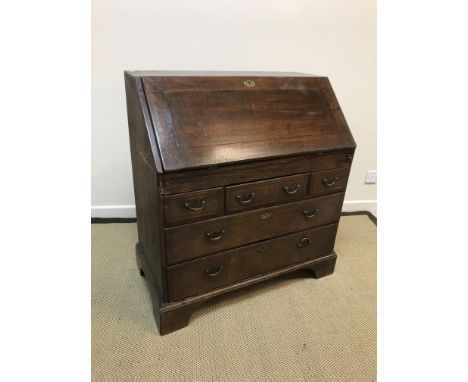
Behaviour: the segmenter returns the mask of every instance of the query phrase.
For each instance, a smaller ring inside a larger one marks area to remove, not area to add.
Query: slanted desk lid
[[[143,75],[142,79],[165,172],[190,168],[213,166],[235,162],[346,148],[355,148],[355,143],[327,78],[298,75],[272,76],[247,75],[223,76],[184,76],[153,73],[152,77]]]

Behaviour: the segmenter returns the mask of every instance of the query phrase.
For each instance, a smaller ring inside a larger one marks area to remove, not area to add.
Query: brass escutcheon
[[[254,87],[255,85],[255,81],[251,80],[246,80],[243,82],[246,87]]]
[[[265,212],[261,214],[260,217],[262,220],[266,220],[270,218],[271,218],[272,214],[271,212]]]

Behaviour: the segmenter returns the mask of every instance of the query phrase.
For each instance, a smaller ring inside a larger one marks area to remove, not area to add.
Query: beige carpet
[[[367,382],[376,380],[376,228],[366,215],[342,217],[335,248],[338,258],[334,275],[317,280],[301,272],[291,276],[257,285],[216,300],[195,313],[188,327],[162,337],[158,334],[150,303],[149,292],[135,265],[134,246],[137,236],[135,224],[92,224],[92,378],[93,382],[110,381],[215,381],[268,381]]]

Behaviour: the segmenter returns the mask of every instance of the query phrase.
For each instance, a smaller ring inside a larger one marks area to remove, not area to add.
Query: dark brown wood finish
[[[329,102],[329,79],[321,77],[161,77],[143,77],[143,82],[160,147],[164,170],[169,171],[231,163],[240,161],[341,148],[353,148],[355,143],[343,118],[339,106]]]
[[[163,197],[165,221],[167,225],[179,224],[220,215],[224,212],[224,189],[220,187],[218,188],[205,190],[168,196]]]
[[[350,168],[355,148],[355,143],[327,78],[296,73],[261,73],[125,72],[125,79],[139,242],[136,247],[138,268],[147,280],[153,304],[154,315],[162,335],[186,326],[194,309],[216,296],[303,268],[311,269],[317,278],[333,273],[336,260],[333,246]]]
[[[332,223],[339,220],[344,193],[339,193],[317,198],[237,214],[166,229],[167,257],[167,263],[172,264],[191,259],[195,257],[220,251],[293,232]]]
[[[295,174],[320,171],[342,167],[351,167],[354,150],[340,150],[335,152],[320,152],[305,156],[294,156],[272,160],[264,160],[251,163],[241,163],[237,165],[230,165],[172,173],[165,173],[162,177],[162,194],[169,194],[185,192],[222,186],[273,178]]]
[[[342,168],[331,170],[318,172],[311,174],[309,186],[309,194],[314,195],[320,195],[343,190],[346,188],[348,177],[349,172],[349,168]]]
[[[193,295],[205,292],[261,274],[293,264],[300,263],[321,256],[327,255],[332,252],[338,224],[334,224],[288,235],[275,239],[260,242],[223,253],[217,254],[176,265],[168,268],[169,301],[175,301]]]
[[[276,203],[295,201],[302,199],[307,192],[308,182],[309,178],[308,174],[303,174],[278,178],[269,180],[245,183],[239,185],[229,186],[225,188],[226,192],[226,212],[233,212],[245,210]]]
[[[141,82],[141,81],[126,73],[125,78],[125,84],[127,95],[127,104],[128,122],[130,127],[129,132],[135,196],[137,215],[137,222],[139,242],[147,255],[148,261],[147,273],[151,275],[151,279],[154,284],[154,289],[163,301],[167,300],[166,276],[165,267],[165,256],[161,256],[164,252],[164,241],[161,207],[162,196],[158,195],[159,185],[158,175],[162,170],[154,134],[152,129]]]

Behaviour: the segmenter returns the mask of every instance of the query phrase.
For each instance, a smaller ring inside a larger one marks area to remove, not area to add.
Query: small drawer
[[[249,211],[165,229],[167,263],[170,265],[259,241],[336,222],[339,220],[344,194],[339,192],[330,195]]]
[[[307,191],[308,179],[308,174],[298,175],[283,177],[270,180],[260,181],[247,183],[226,187],[225,196],[226,194],[226,212],[240,211],[255,208],[261,206],[282,202],[292,201],[296,201],[303,198]]]
[[[311,176],[309,188],[309,195],[320,195],[337,191],[343,190],[346,188],[348,177],[349,172],[349,168],[338,168],[340,169],[329,170],[320,172],[312,173]]]
[[[305,261],[330,254],[333,249],[337,228],[337,223],[309,230],[295,233],[274,239],[260,242],[247,246],[187,262],[174,266],[168,267],[169,301],[176,301],[187,297],[205,292],[274,270]]]
[[[163,197],[165,223],[168,225],[172,225],[189,222],[203,218],[214,217],[220,215],[223,211],[224,199],[223,188],[216,188],[198,191],[167,196]]]

